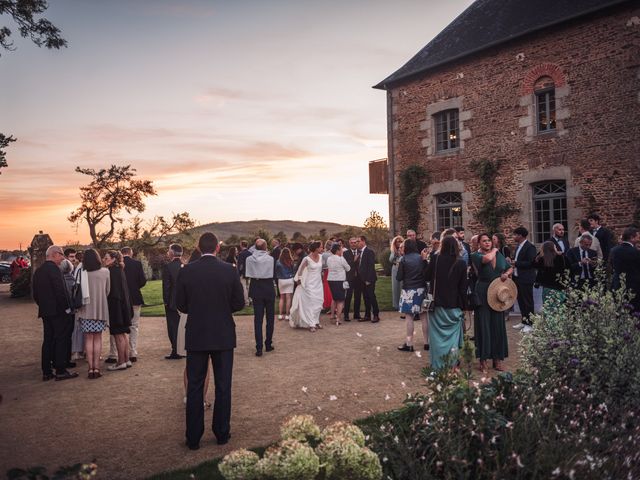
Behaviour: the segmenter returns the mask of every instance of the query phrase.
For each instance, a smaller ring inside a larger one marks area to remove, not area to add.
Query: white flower
[[[309,389],[305,386],[302,386],[301,390],[306,394],[308,390]]]
[[[322,411],[322,407],[320,406],[318,406],[316,407],[318,411]]]
[[[360,332],[356,332],[356,334],[358,337],[362,337],[363,336]]]
[[[404,388],[406,388],[406,383],[405,382],[401,382],[401,386]]]
[[[376,349],[376,350],[379,354],[381,347],[379,346],[377,346]]]
[[[330,401],[334,401],[337,400],[337,396],[333,395],[330,395],[329,398]]]
[[[382,460],[385,464],[388,460],[388,459],[385,455],[385,458],[384,456]]]
[[[553,469],[552,475],[556,476],[560,474],[561,472],[561,470],[558,466],[554,471]]]
[[[420,351],[416,351],[414,352],[417,357],[420,358],[422,357],[422,355]]]
[[[389,399],[391,398],[389,394],[385,394],[385,401],[391,400]]]

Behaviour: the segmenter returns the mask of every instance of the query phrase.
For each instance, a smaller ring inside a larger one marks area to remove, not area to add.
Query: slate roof
[[[618,4],[624,3],[630,0],[476,0],[421,50],[403,66],[373,88],[388,89],[398,83],[439,66],[536,31]]]

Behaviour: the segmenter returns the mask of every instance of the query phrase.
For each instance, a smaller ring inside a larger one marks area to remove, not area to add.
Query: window
[[[457,108],[437,113],[434,117],[436,129],[436,151],[438,152],[451,150],[459,148],[459,139],[460,135],[459,126],[459,117]]]
[[[449,228],[458,226],[462,226],[462,193],[450,192],[441,194],[436,196],[437,210],[437,227],[439,231]]]
[[[561,223],[567,227],[567,212],[566,183],[563,181],[554,181],[532,184],[533,192],[534,222],[534,237],[536,243],[541,243],[547,240],[552,234],[552,226],[556,223]]]
[[[538,79],[535,84],[534,89],[536,104],[537,129],[538,133],[544,133],[556,130],[556,110],[555,85],[552,78],[544,76]]]

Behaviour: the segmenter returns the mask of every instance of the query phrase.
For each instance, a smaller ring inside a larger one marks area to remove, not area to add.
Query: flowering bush
[[[301,442],[308,442],[315,446],[320,439],[321,435],[320,429],[316,423],[314,417],[310,415],[295,415],[283,423],[281,427],[281,438],[284,440],[290,439],[297,440]]]
[[[311,480],[315,479],[319,472],[320,466],[318,457],[314,452],[312,448],[307,445],[296,440],[284,440],[279,445],[271,447],[266,451],[264,456],[259,463],[259,470],[262,476],[274,480]]]
[[[326,437],[316,450],[322,465],[325,471],[325,478],[338,480],[340,479],[363,480],[379,480],[382,476],[382,468],[379,460],[376,454],[367,448],[361,446],[351,439],[345,436],[338,435],[334,437]]]
[[[338,421],[325,427],[322,432],[322,439],[326,441],[326,439],[339,436],[347,438],[351,440],[361,447],[365,447],[365,436],[360,428],[350,423],[342,421]]]
[[[224,457],[218,466],[220,473],[228,480],[253,480],[259,478],[258,463],[260,459],[256,453],[245,449],[240,449],[232,452]]]
[[[470,376],[458,377],[447,371],[441,371],[428,378],[431,394],[409,398],[401,410],[380,415],[362,423],[363,430],[370,436],[370,447],[381,456],[384,473],[392,478],[492,479],[497,478],[557,479],[640,479],[640,320],[627,306],[628,298],[621,292],[610,292],[599,286],[583,291],[568,289],[566,302],[536,317],[534,333],[523,340],[523,362],[526,369],[513,375],[504,374],[489,381],[474,382]]]

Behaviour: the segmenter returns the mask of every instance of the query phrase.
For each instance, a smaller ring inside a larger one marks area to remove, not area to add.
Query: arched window
[[[462,226],[462,194],[457,192],[448,192],[436,196],[437,212],[437,228],[441,231],[447,228]]]
[[[566,194],[567,190],[565,181],[551,181],[532,184],[533,196],[534,226],[534,238],[536,243],[542,243],[551,237],[552,231],[552,226],[556,223],[560,223],[567,227],[567,199]]]
[[[547,76],[542,76],[535,83],[534,92],[536,103],[536,107],[537,133],[545,133],[555,131],[556,127],[556,112],[555,85],[553,79]]]

